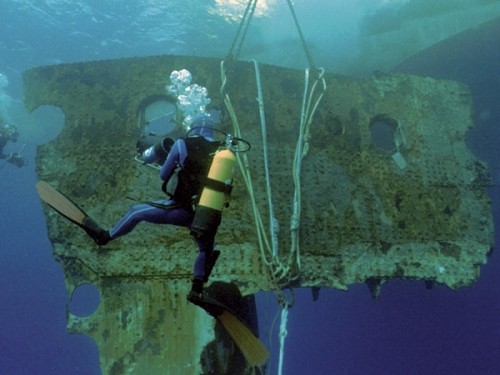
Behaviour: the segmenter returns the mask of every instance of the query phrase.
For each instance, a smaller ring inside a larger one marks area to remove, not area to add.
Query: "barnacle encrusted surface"
[[[302,208],[300,226],[300,267],[292,270],[300,275],[294,286],[320,286],[347,289],[350,284],[368,281],[373,285],[394,278],[424,279],[456,288],[475,282],[491,248],[493,225],[486,187],[491,183],[488,168],[471,154],[465,143],[465,134],[472,126],[469,88],[459,83],[406,75],[376,75],[369,79],[357,79],[326,74],[328,88],[312,122],[308,150],[302,164]],[[165,90],[171,71],[185,68],[193,72],[194,82],[208,88],[212,108],[223,109],[222,130],[232,132],[231,123],[220,95],[220,60],[192,57],[162,56],[41,67],[24,72],[26,107],[31,111],[44,104],[60,106],[67,119],[59,137],[37,150],[37,175],[70,197],[106,228],[114,224],[133,202],[127,198],[150,200],[162,197],[158,173],[134,161],[135,144],[142,130],[136,118],[146,102],[167,96]],[[98,311],[88,318],[69,317],[71,330],[90,334],[100,346],[103,371],[108,374],[125,374],[128,367],[154,374],[165,362],[185,364],[193,374],[200,366],[203,349],[214,336],[213,330],[199,335],[199,321],[208,320],[185,303],[196,248],[186,229],[142,224],[132,233],[111,243],[100,252],[80,229],[46,208],[47,224],[55,255],[63,267],[69,294],[80,283],[90,282],[98,285],[103,297]],[[304,73],[272,66],[260,66],[268,136],[272,196],[279,226],[279,252],[286,256],[290,247],[290,221],[293,193],[292,164],[297,140],[303,96]],[[241,176],[236,173],[231,205],[226,211],[216,240],[222,253],[213,274],[213,279],[237,284],[244,295],[275,287],[258,249],[252,206]],[[227,68],[227,88],[244,137],[253,145],[247,156],[258,206],[267,227],[268,219],[262,140],[254,70],[252,63],[232,62]],[[393,147],[381,147],[376,138],[388,136]],[[200,345],[191,345],[194,336],[200,337]]]

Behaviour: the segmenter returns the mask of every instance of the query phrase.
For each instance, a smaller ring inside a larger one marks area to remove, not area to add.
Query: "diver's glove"
[[[11,153],[7,159],[8,162],[16,166],[17,167],[22,167],[26,165],[27,164],[27,160],[17,153]]]

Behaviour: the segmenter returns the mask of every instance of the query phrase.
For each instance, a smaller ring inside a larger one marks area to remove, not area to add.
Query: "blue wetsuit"
[[[174,207],[178,205],[174,199],[157,200],[155,203],[170,206],[174,208],[168,209],[159,208],[148,204],[140,204],[132,206],[128,211],[109,232],[111,240],[130,232],[139,222],[144,221],[157,224],[168,224],[185,227],[190,227],[194,217],[194,212],[192,209],[180,206]],[[160,176],[163,181],[168,181],[173,174],[175,169],[178,165],[183,166],[188,154],[186,145],[183,139],[179,139],[173,145],[165,161],[160,170]],[[199,250],[194,266],[194,279],[204,279],[205,275],[205,262],[207,258],[214,249],[215,233],[207,233],[200,237],[196,238]],[[208,140],[212,140],[211,134],[203,134],[203,132],[198,132]]]

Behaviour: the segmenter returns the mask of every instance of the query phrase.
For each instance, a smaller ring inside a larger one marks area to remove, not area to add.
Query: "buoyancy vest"
[[[187,151],[187,155],[182,167],[177,168],[176,172],[177,176],[176,186],[169,187],[169,191],[167,191],[164,183],[164,191],[180,205],[191,210],[197,204],[206,179],[215,153],[220,146],[220,142],[206,140],[204,137],[188,137],[184,139]]]

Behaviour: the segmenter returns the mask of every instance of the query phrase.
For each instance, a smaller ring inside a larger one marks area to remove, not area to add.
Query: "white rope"
[[[260,252],[263,263],[270,268],[274,283],[278,284],[284,280],[293,280],[290,275],[291,267],[294,261],[300,271],[299,231],[301,208],[301,178],[302,158],[307,154],[309,146],[310,128],[314,114],[326,89],[326,84],[323,76],[325,70],[321,70],[309,93],[309,69],[305,69],[305,82],[300,121],[299,132],[292,169],[294,188],[292,215],[290,220],[291,242],[291,247],[287,262],[283,264],[278,255],[278,235],[279,227],[275,214],[272,199],[268,155],[267,132],[259,66],[257,62],[253,60],[255,71],[258,94],[257,98],[259,109],[263,147],[266,184],[266,190],[268,198],[271,243],[271,247],[257,206],[249,166],[248,160],[245,154],[238,153],[238,163],[251,200]],[[288,311],[291,305],[287,303],[281,303],[281,316],[279,336],[280,348],[278,366],[278,375],[282,375],[283,371],[285,340],[287,335]],[[221,61],[221,76],[222,80],[221,93],[231,118],[236,136],[240,137],[241,133],[237,119],[229,97],[225,90],[227,80],[224,67],[225,62]],[[322,90],[312,105],[318,83],[322,82]],[[268,258],[269,251],[272,256]],[[279,289],[279,285],[274,286]]]
[[[278,375],[282,375],[283,366],[284,360],[284,351],[285,339],[288,333],[287,329],[288,315],[288,305],[286,304],[282,307],[281,314],[281,318],[279,335],[280,349],[279,353],[278,370]]]
[[[261,125],[261,131],[263,147],[264,166],[266,179],[266,189],[268,201],[269,213],[269,222],[273,257],[278,257],[278,244],[279,224],[276,218],[272,198],[272,192],[271,188],[268,155],[267,134],[267,130],[265,118],[264,105],[260,76],[260,72],[258,63],[256,60],[252,60],[254,64],[258,95],[257,102],[258,100]]]
[[[261,253],[261,257],[265,265],[269,267],[272,261],[267,259],[266,250],[270,252],[271,247],[267,238],[261,216],[257,207],[249,165],[247,156],[243,153],[237,153],[237,157],[238,165],[249,194],[253,212],[254,220],[256,227],[257,237],[259,245],[259,249]],[[221,61],[221,78],[222,82],[221,89],[221,94],[231,119],[236,136],[240,137],[241,133],[236,115],[229,96],[225,91],[225,86],[227,82],[224,65],[224,61]]]
[[[299,233],[301,209],[301,178],[302,158],[307,154],[309,146],[310,128],[314,114],[326,89],[326,84],[323,76],[325,70],[321,70],[309,93],[309,69],[305,69],[305,84],[301,112],[299,132],[292,169],[294,192],[292,204],[292,213],[290,221],[291,247],[286,262],[282,262],[278,253],[278,242],[279,224],[276,218],[272,198],[269,167],[267,137],[267,129],[265,118],[264,103],[258,62],[254,62],[258,95],[257,99],[259,106],[264,157],[264,162],[266,185],[266,191],[268,198],[270,241],[266,233],[261,216],[256,203],[248,160],[245,154],[238,154],[238,164],[250,196],[261,256],[265,265],[271,268],[271,274],[276,281],[291,280],[299,275],[289,276],[292,265],[296,264],[300,271],[300,258]],[[224,91],[227,80],[224,67],[224,61],[221,61],[221,76],[222,80],[221,93],[231,118],[236,136],[241,136],[239,125],[228,94]],[[315,99],[315,92],[320,81],[322,90]],[[279,289],[279,285],[275,286]]]
[[[299,269],[301,265],[300,258],[300,249],[299,232],[301,209],[301,181],[302,159],[307,153],[309,148],[310,130],[310,126],[316,110],[323,96],[326,89],[326,83],[324,77],[324,70],[320,68],[318,76],[309,93],[309,69],[305,69],[305,76],[304,90],[301,113],[301,119],[299,129],[299,134],[295,151],[292,171],[294,186],[295,187],[292,205],[292,213],[290,221],[291,241],[291,247],[290,256],[295,255],[295,261]],[[321,91],[311,109],[311,106],[319,81],[322,85]]]
[[[304,144],[306,117],[306,107],[309,84],[309,69],[305,69],[305,83],[301,114],[301,119],[299,129],[299,133],[294,158],[292,171],[294,187],[295,187],[292,205],[292,215],[290,220],[291,240],[291,254],[299,254],[299,230],[301,207],[301,166]]]
[[[24,150],[26,146],[26,144],[23,144],[19,152],[18,153],[19,156],[21,156],[24,151]]]
[[[268,155],[267,130],[259,66],[256,60],[252,60],[254,64],[258,95],[257,99],[260,116],[266,186],[269,214],[269,228],[271,240],[270,245],[256,202],[248,160],[245,154],[238,153],[238,164],[250,197],[256,228],[259,247],[263,263],[269,268],[273,283],[277,291],[291,281],[300,275],[300,240],[299,236],[301,208],[301,179],[302,159],[309,152],[310,126],[316,110],[326,89],[323,69],[319,69],[319,74],[309,93],[309,69],[305,69],[305,84],[302,104],[298,138],[294,156],[292,170],[294,189],[292,208],[292,214],[290,220],[291,246],[287,261],[283,264],[278,253],[278,244],[279,224],[276,218],[272,198]],[[289,304],[283,300],[281,304],[281,316],[279,336],[280,347],[278,367],[278,375],[282,375],[283,371],[285,339],[288,333],[287,329]],[[224,67],[224,61],[221,61],[221,94],[232,121],[236,136],[240,137],[241,133],[237,119],[229,97],[225,90],[227,80]],[[314,65],[296,18],[291,1],[288,2],[311,67]],[[316,88],[320,81],[323,86],[313,105]],[[291,268],[294,263],[298,266],[298,274],[290,276]],[[250,6],[250,0],[246,9]]]

